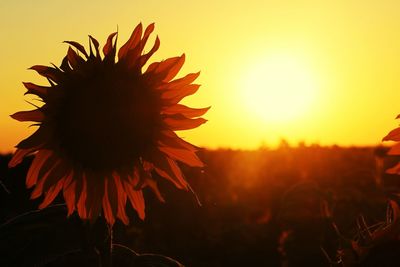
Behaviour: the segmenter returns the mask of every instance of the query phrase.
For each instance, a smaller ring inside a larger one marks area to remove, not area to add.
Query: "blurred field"
[[[351,239],[357,234],[357,218],[362,214],[369,226],[385,219],[388,196],[395,199],[400,187],[400,177],[385,174],[384,170],[393,165],[397,159],[386,155],[386,147],[357,147],[351,148],[310,146],[300,145],[294,149],[284,143],[278,149],[270,150],[266,148],[255,151],[218,150],[214,151],[202,150],[199,155],[207,166],[203,170],[181,167],[202,205],[199,206],[195,196],[189,192],[180,191],[162,180],[159,183],[167,203],[160,203],[150,192],[146,192],[146,221],[140,221],[130,207],[131,224],[126,228],[120,223],[116,223],[114,240],[142,253],[159,253],[173,258],[188,266],[330,266],[323,249],[333,260],[338,248],[347,245],[338,236],[332,225],[334,221],[343,237]],[[41,200],[29,201],[29,194],[24,185],[24,178],[30,159],[14,169],[7,169],[8,155],[1,157],[0,176],[3,185],[0,189],[1,201],[0,224],[17,215],[36,208]],[[76,229],[77,236],[81,234],[83,224],[73,216],[66,221],[71,224],[67,239],[62,231],[52,230],[40,235],[40,239],[30,238],[25,247],[19,247],[18,253],[23,253],[27,258],[31,254],[39,259],[60,242],[65,247],[79,247],[79,240],[71,237]],[[66,211],[51,216],[53,225],[65,223]],[[0,250],[10,258],[9,252],[14,244],[1,244]],[[28,220],[24,229],[26,236],[30,233]],[[367,262],[381,261],[379,254],[377,259],[371,259]],[[56,237],[57,243],[48,241]],[[62,204],[62,197],[57,201]],[[391,256],[384,254],[387,259]]]

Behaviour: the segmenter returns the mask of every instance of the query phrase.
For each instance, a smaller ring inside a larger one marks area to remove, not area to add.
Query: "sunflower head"
[[[41,86],[31,83],[24,83],[28,94],[33,94],[41,98],[44,104],[36,109],[14,113],[11,117],[20,121],[34,121],[39,128],[30,136],[19,143],[9,166],[13,167],[21,162],[24,156],[35,153],[35,157],[27,174],[26,183],[28,187],[35,187],[32,193],[32,199],[45,195],[41,208],[47,207],[62,190],[70,214],[76,209],[81,218],[94,220],[102,211],[109,224],[113,224],[116,217],[128,224],[128,219],[125,209],[127,198],[140,217],[144,219],[144,203],[142,188],[149,186],[161,201],[163,199],[157,187],[157,178],[162,177],[172,182],[176,187],[187,190],[189,187],[176,161],[195,167],[202,167],[203,164],[196,155],[196,147],[178,137],[175,131],[195,128],[204,123],[206,119],[200,118],[209,108],[193,109],[179,103],[183,98],[196,92],[200,86],[193,83],[200,73],[193,73],[174,80],[185,60],[185,54],[150,64],[144,72],[143,67],[158,49],[161,41],[157,37],[153,46],[147,53],[143,52],[147,41],[154,28],[154,24],[149,25],[144,31],[140,23],[135,29],[127,42],[117,51],[117,33],[112,33],[108,38],[102,50],[104,57],[100,54],[98,41],[89,35],[89,53],[78,42],[66,41],[70,46],[67,53],[59,67],[36,65],[30,68],[48,79],[50,86]]]

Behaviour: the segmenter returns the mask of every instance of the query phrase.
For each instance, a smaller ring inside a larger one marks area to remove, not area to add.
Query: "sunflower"
[[[44,194],[44,199],[39,208],[46,208],[62,190],[69,216],[76,210],[80,218],[94,221],[102,212],[108,224],[113,225],[117,218],[127,225],[129,221],[126,211],[127,199],[142,220],[145,216],[145,206],[142,189],[148,186],[162,202],[164,200],[157,186],[157,179],[164,178],[173,183],[177,188],[186,190],[191,189],[179,167],[178,162],[194,167],[202,167],[203,163],[196,155],[196,147],[180,138],[175,131],[195,128],[207,121],[201,117],[209,108],[194,109],[178,103],[184,98],[196,92],[200,86],[193,83],[200,73],[192,73],[180,78],[174,79],[184,63],[185,54],[150,64],[144,72],[142,69],[152,55],[158,50],[160,43],[158,36],[151,50],[144,54],[144,47],[154,28],[154,24],[149,25],[143,32],[141,23],[134,30],[128,41],[116,52],[117,33],[112,33],[108,38],[103,48],[103,58],[99,51],[99,42],[89,34],[89,54],[81,44],[73,41],[64,41],[70,45],[67,53],[59,67],[35,65],[31,68],[49,80],[49,86],[41,86],[31,83],[24,83],[28,94],[37,95],[44,104],[34,110],[18,112],[10,116],[19,121],[33,121],[38,128],[32,135],[20,142],[8,166],[13,167],[20,163],[25,156],[36,153],[26,177],[26,184],[28,188],[34,187],[31,198],[37,198]]]
[[[398,142],[390,148],[388,152],[389,155],[400,155],[400,127],[398,127],[389,132],[382,140],[383,141],[393,141]],[[400,174],[400,163],[397,163],[394,167],[387,169],[386,172],[390,174]],[[395,118],[398,119],[400,118],[400,114]]]

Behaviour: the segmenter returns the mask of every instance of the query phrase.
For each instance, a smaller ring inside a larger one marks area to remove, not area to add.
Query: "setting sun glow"
[[[211,106],[205,117],[209,121],[197,130],[177,133],[188,141],[205,148],[221,148],[256,149],[263,143],[272,148],[278,146],[282,138],[294,145],[303,141],[307,144],[331,145],[336,144],[346,146],[380,144],[382,137],[397,124],[394,118],[400,111],[400,81],[399,77],[400,61],[400,22],[398,14],[400,1],[391,0],[371,1],[279,1],[265,0],[243,1],[178,1],[142,1],[118,0],[112,1],[98,0],[95,5],[89,2],[75,0],[63,1],[42,0],[36,1],[0,1],[2,42],[0,71],[3,75],[0,81],[2,105],[0,105],[0,153],[13,152],[15,143],[33,132],[28,124],[22,125],[8,116],[18,110],[26,110],[33,107],[24,100],[38,104],[29,96],[23,97],[25,90],[21,82],[28,81],[44,85],[48,82],[36,77],[36,72],[26,70],[35,64],[46,65],[54,63],[57,67],[68,49],[68,44],[61,42],[71,40],[87,45],[87,33],[97,38],[100,43],[105,43],[109,33],[118,30],[118,48],[130,37],[134,26],[141,22],[145,25],[155,22],[155,33],[162,39],[160,48],[153,56],[154,62],[185,53],[186,59],[182,72],[177,74],[202,72],[197,81],[201,86],[196,94],[185,99],[183,104],[194,107]],[[148,40],[147,52],[155,41],[155,35]],[[107,14],[99,19],[97,14]],[[79,7],[70,12],[71,7]]]
[[[305,64],[293,57],[282,55],[277,55],[264,58],[252,66],[243,78],[242,88],[243,98],[249,110],[261,119],[268,123],[283,123],[298,119],[306,114],[310,107],[316,99],[317,89],[317,85],[315,79],[310,71]]]

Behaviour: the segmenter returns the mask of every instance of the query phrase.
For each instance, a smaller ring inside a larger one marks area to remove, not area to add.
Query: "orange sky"
[[[161,38],[161,47],[152,60],[158,60],[186,53],[186,63],[180,74],[202,71],[198,81],[202,86],[198,94],[184,101],[194,107],[213,106],[206,116],[208,123],[190,132],[180,132],[181,136],[198,145],[209,147],[257,148],[263,143],[274,147],[282,137],[294,144],[301,140],[307,143],[354,145],[378,144],[383,136],[398,123],[393,119],[400,111],[400,34],[399,1],[252,1],[180,1],[176,0],[162,1],[98,1],[94,2],[41,0],[33,1],[0,1],[1,77],[0,82],[2,103],[0,107],[0,152],[11,151],[15,144],[33,130],[28,124],[14,122],[8,115],[31,107],[25,101],[33,98],[23,96],[22,80],[46,84],[35,72],[26,69],[33,65],[54,63],[59,65],[68,47],[61,41],[74,40],[87,45],[87,35],[92,34],[103,43],[108,34],[119,28],[119,40],[125,41],[137,23],[156,23],[155,33]]]

